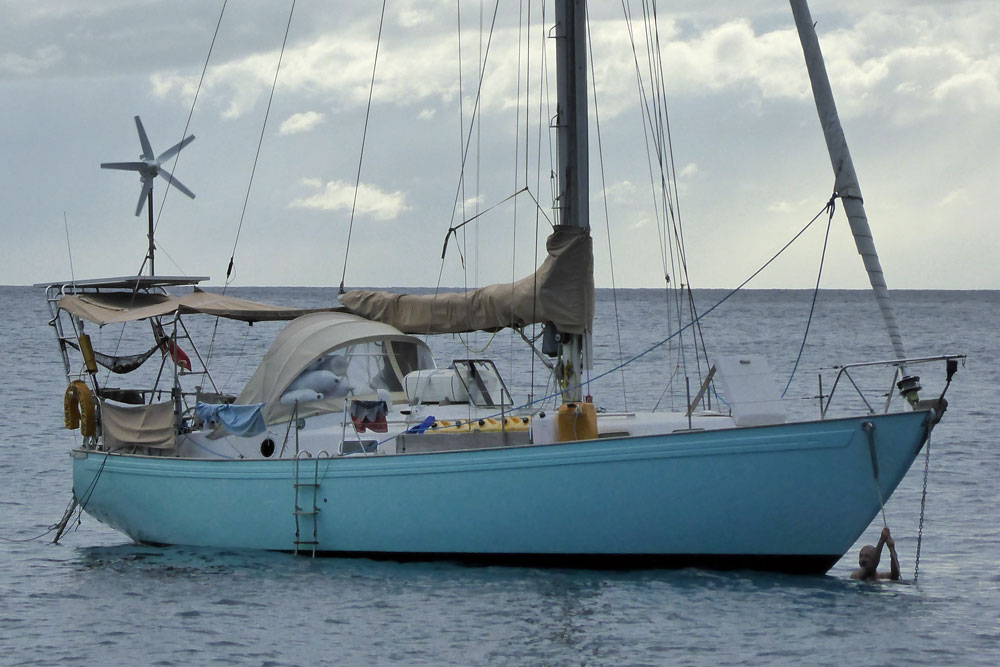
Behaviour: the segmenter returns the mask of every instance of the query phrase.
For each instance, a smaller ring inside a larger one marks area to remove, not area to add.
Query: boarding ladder
[[[324,458],[329,459],[329,455],[325,450],[318,453],[314,460],[314,474],[312,480],[302,477],[301,462],[301,455],[309,456],[308,452],[297,451],[294,460],[294,494],[295,498],[293,515],[295,520],[295,529],[294,552],[297,556],[301,552],[309,551],[311,556],[315,557],[318,544],[318,520],[319,508],[317,503],[320,484],[318,473],[320,460]],[[308,503],[311,490],[311,505]]]

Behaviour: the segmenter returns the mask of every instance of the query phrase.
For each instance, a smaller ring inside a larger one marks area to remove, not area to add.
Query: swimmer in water
[[[851,578],[864,581],[873,581],[881,579],[887,579],[895,581],[900,579],[900,571],[898,559],[894,546],[894,542],[888,527],[884,527],[877,546],[867,545],[861,548],[859,555],[859,568],[852,573]],[[891,572],[878,572],[877,568],[879,564],[883,545],[888,546],[891,559]]]

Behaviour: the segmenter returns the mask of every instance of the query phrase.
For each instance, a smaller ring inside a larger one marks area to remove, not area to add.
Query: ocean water
[[[88,516],[56,545],[46,533],[70,501],[70,451],[76,436],[62,428],[63,373],[41,289],[0,286],[0,369],[4,435],[0,452],[0,664],[301,665],[436,664],[647,665],[682,664],[997,664],[1000,660],[1000,543],[997,418],[999,292],[904,291],[893,295],[910,357],[960,351],[970,356],[948,392],[951,407],[932,439],[919,583],[912,583],[923,477],[923,454],[885,507],[908,583],[868,584],[848,580],[860,546],[877,540],[878,520],[827,576],[795,576],[745,571],[715,572],[695,569],[616,572],[302,558],[284,554],[138,546]],[[747,291],[738,294],[704,318],[704,340],[711,353],[757,352],[766,355],[783,387],[799,350],[812,296],[809,291]],[[788,391],[789,412],[805,418],[817,416],[817,367],[892,356],[872,298],[867,292],[822,291],[801,364]],[[668,335],[673,314],[662,290],[625,290],[616,295],[600,290],[594,376],[648,349]],[[684,401],[684,375],[696,376],[693,362],[679,371],[668,361],[671,340],[624,370],[613,372],[595,381],[590,390],[599,406],[639,409]],[[486,345],[515,395],[545,395],[544,373],[521,354],[508,362],[509,351],[524,352],[521,341],[481,334],[464,339],[447,335],[431,341],[440,363],[472,356]],[[230,390],[239,390],[280,325],[220,323],[212,356],[216,377]],[[331,289],[243,288],[235,295],[278,303],[323,305],[335,296]],[[108,327],[91,333],[99,350],[139,351],[141,344]],[[942,364],[918,369],[929,394],[941,389],[944,371]],[[704,313],[726,293],[709,290],[696,293],[699,310]],[[211,336],[215,322],[202,322],[194,333]],[[660,395],[672,377],[675,396]]]

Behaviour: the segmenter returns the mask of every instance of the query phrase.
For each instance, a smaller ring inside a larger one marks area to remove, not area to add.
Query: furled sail
[[[512,283],[491,285],[466,292],[419,295],[357,290],[348,291],[340,297],[342,305],[356,315],[389,324],[406,333],[455,333],[481,330],[492,331],[507,327],[519,327],[536,322],[552,322],[560,332],[581,334],[591,329],[594,312],[594,289],[592,240],[589,229],[557,224],[546,242],[547,256],[535,273]]]

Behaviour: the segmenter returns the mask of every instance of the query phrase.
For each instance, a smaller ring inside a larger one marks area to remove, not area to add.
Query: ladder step
[[[293,515],[300,516],[305,516],[314,515],[318,514],[318,510],[297,510],[293,512]]]
[[[296,483],[293,485],[297,488],[308,487],[318,487],[321,485],[318,483],[311,483],[305,482],[307,483]]]
[[[296,540],[295,543],[297,546],[302,545],[317,545],[320,543],[317,541],[308,541]]]

